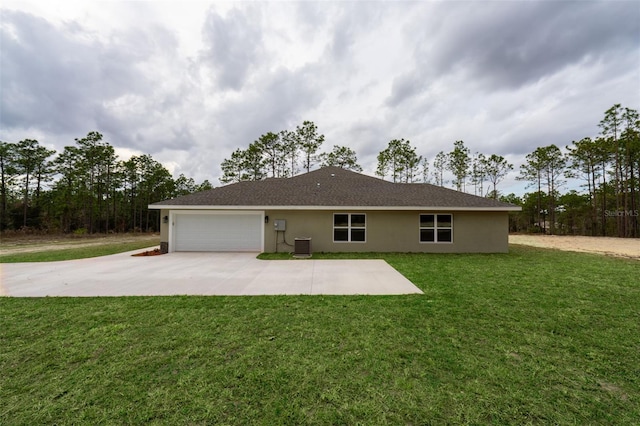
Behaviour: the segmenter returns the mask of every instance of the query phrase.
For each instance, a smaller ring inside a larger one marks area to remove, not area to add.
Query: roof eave
[[[387,211],[391,210],[406,211],[490,211],[494,212],[501,211],[520,211],[523,209],[518,206],[472,207],[447,206],[339,206],[293,205],[289,206],[245,205],[163,205],[153,204],[148,206],[149,209],[186,210],[289,210],[348,210],[371,211]]]

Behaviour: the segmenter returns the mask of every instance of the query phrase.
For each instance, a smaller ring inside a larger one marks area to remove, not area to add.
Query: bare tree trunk
[[[549,206],[550,228],[550,234],[553,235],[555,234],[555,203],[554,180],[554,176],[552,171],[549,177],[549,185]]]
[[[28,197],[29,187],[29,174],[28,171],[25,177],[25,185],[23,203],[23,227],[27,226]]]
[[[7,211],[7,184],[5,174],[4,165],[2,165],[2,169],[0,171],[0,204],[1,202],[0,209],[0,230],[2,230],[2,227],[6,225]]]
[[[587,183],[589,191],[589,206],[591,210],[590,214],[589,214],[591,222],[591,236],[595,235],[595,228],[596,224],[595,217],[596,213],[595,192],[595,181],[593,186],[591,186],[591,181],[593,178],[593,168],[590,163],[587,167]],[[585,230],[583,230],[583,234],[586,234]]]
[[[538,193],[537,198],[538,204],[537,202],[538,218],[538,224],[540,224],[540,217],[542,213],[541,196],[541,176],[539,171],[538,176]],[[542,226],[544,235],[545,233],[546,235],[546,222],[543,218]]]
[[[629,178],[629,174],[631,166],[631,157],[630,152],[629,141],[626,137],[625,149],[624,170],[623,194],[624,198],[623,200],[625,213],[623,217],[624,221],[624,237],[630,237],[632,232],[631,221],[631,215],[628,214],[629,210],[630,192],[630,187],[632,184]]]
[[[607,229],[606,222],[606,207],[607,209],[606,202],[606,165],[603,161],[603,168],[602,175],[603,183],[601,188],[602,194],[602,209],[601,214],[602,232],[602,236],[606,236],[606,227]]]
[[[638,211],[636,205],[636,199],[634,171],[633,163],[634,162],[630,161],[630,200],[631,204],[630,208],[631,212],[630,221],[630,232],[629,236],[635,238],[640,236],[638,233],[638,214],[637,216]]]
[[[619,143],[616,137],[615,141],[615,174],[616,182],[615,187],[616,211],[616,215],[617,237],[624,237],[624,220],[623,216],[620,216],[619,213],[622,205],[621,202],[621,197],[623,193],[623,189],[622,166],[619,151]]]

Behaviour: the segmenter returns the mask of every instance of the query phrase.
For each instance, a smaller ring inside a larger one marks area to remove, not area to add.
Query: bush
[[[79,236],[83,236],[87,234],[87,229],[85,228],[79,228],[75,230],[74,229],[73,234]]]

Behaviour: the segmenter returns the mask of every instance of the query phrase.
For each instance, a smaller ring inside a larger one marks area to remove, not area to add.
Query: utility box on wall
[[[274,221],[274,229],[277,231],[286,231],[286,220],[282,219],[277,219],[275,220]]]

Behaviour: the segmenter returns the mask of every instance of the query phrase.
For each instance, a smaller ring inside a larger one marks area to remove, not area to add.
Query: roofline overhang
[[[485,211],[498,212],[521,211],[522,207],[516,206],[494,207],[471,207],[439,206],[253,206],[231,205],[163,205],[153,204],[148,206],[149,209],[186,210],[228,210],[230,211],[239,210],[312,210],[316,211],[323,210],[347,210],[370,211]]]

